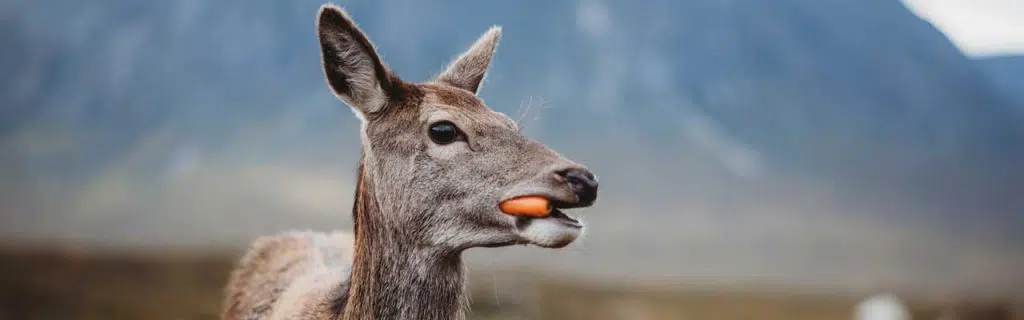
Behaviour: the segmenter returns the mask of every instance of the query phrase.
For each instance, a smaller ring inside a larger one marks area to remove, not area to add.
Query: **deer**
[[[316,24],[323,70],[329,90],[359,117],[361,146],[352,211],[353,225],[351,233],[342,231],[322,232],[294,230],[257,238],[237,262],[229,277],[221,312],[221,319],[464,319],[468,307],[463,252],[471,248],[497,248],[523,244],[555,250],[571,244],[583,233],[584,224],[563,210],[591,207],[597,200],[598,178],[586,167],[567,158],[551,148],[523,134],[517,122],[487,106],[478,95],[498,45],[502,27],[494,25],[430,81],[413,83],[401,79],[388,68],[367,36],[341,7],[328,2],[318,9]],[[543,216],[514,216],[499,210],[500,202],[522,196],[542,197],[550,201],[550,214]]]

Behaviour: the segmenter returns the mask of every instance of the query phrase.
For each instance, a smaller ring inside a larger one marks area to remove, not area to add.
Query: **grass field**
[[[223,286],[234,256],[230,254],[160,253],[112,254],[101,255],[70,250],[2,249],[0,253],[0,319],[216,319]],[[700,290],[683,286],[657,290],[558,280],[537,274],[488,272],[474,274],[471,278],[472,309],[470,319],[788,319],[850,319],[856,297],[836,295]],[[1019,300],[1015,305],[1006,303],[975,305],[972,316],[963,315],[946,319],[1023,319]],[[951,304],[911,300],[910,305],[915,319],[939,319],[940,312]]]

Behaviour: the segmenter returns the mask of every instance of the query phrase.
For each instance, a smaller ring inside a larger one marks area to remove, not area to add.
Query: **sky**
[[[968,56],[1024,55],[1024,1],[1016,0],[902,0],[913,12],[931,23],[950,38],[957,47]]]

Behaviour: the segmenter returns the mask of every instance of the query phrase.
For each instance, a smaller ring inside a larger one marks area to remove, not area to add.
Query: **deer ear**
[[[324,4],[319,11],[317,21],[317,32],[321,48],[321,60],[328,84],[334,94],[363,115],[378,112],[386,105],[397,81],[392,75],[365,34],[358,27],[345,11],[333,4]]]
[[[501,35],[501,26],[493,26],[472,45],[470,49],[453,61],[436,79],[436,81],[467,90],[475,94],[478,92],[487,72]]]

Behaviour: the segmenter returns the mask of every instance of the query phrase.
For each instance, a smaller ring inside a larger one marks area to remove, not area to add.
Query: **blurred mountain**
[[[1024,199],[1018,196],[1024,185],[1024,116],[1021,112],[1019,58],[974,61],[962,55],[943,35],[893,0],[668,1],[446,1],[426,3],[385,0],[343,2],[397,73],[410,80],[427,80],[492,24],[504,25],[505,35],[482,95],[492,107],[521,119],[528,132],[601,173],[604,193],[590,220],[589,248],[560,256],[573,269],[634,254],[637,262],[656,254],[660,266],[674,268],[698,255],[703,262],[663,273],[752,272],[719,268],[786,260],[773,268],[781,278],[806,274],[801,268],[821,267],[821,254],[857,251],[889,263],[871,270],[853,256],[831,260],[836,273],[875,272],[867,278],[908,274],[943,276],[962,271],[966,283],[1022,284],[1024,279],[1003,269],[1024,260]],[[321,1],[146,1],[118,0],[99,3],[52,0],[0,2],[0,144],[1,235],[7,238],[63,239],[122,245],[236,245],[257,234],[304,226],[343,226],[358,145],[356,120],[326,89],[319,67],[313,17]],[[957,261],[967,255],[991,268],[983,271]],[[911,261],[895,259],[893,250],[918,252]],[[627,250],[625,243],[646,246],[649,250]],[[942,266],[928,274],[919,265]]]
[[[976,61],[981,67],[990,77],[994,83],[993,85],[1001,89],[1003,93],[1013,98],[1017,106],[1018,114],[1024,114],[1024,56],[999,56],[979,59]]]

